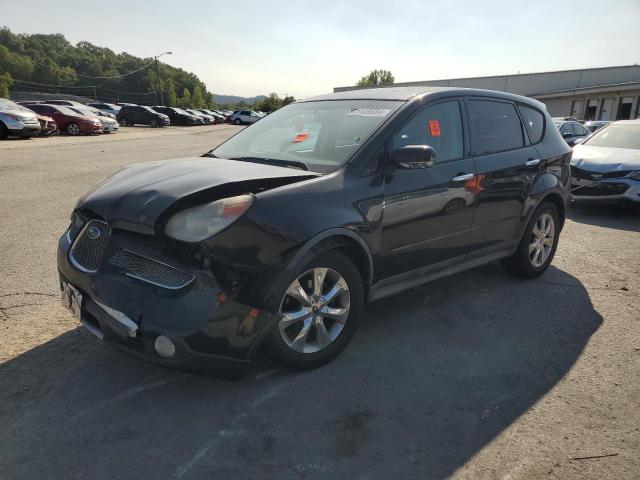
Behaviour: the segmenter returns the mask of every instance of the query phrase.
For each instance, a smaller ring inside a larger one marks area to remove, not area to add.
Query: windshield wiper
[[[309,171],[308,166],[304,163],[299,161],[275,159],[259,157],[230,157],[229,160],[241,161],[255,163],[289,167]]]

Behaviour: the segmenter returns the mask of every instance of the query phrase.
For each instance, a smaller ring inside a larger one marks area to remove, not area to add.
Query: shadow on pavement
[[[640,203],[636,206],[611,204],[585,203],[576,203],[571,205],[568,217],[575,222],[608,228],[630,231],[640,232]]]
[[[443,478],[455,471],[555,386],[576,362],[589,339],[602,322],[581,282],[553,266],[540,280],[524,281],[507,276],[495,263],[369,305],[365,321],[350,347],[334,362],[318,370],[297,374],[284,372],[262,360],[238,383],[165,370],[122,354],[77,328],[0,366],[0,478],[84,478],[98,479],[159,478]]]

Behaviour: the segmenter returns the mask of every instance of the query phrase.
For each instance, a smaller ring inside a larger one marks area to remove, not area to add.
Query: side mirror
[[[428,168],[432,166],[436,158],[436,152],[433,147],[426,145],[408,145],[395,149],[391,154],[391,159],[393,163],[402,168],[409,169]]]

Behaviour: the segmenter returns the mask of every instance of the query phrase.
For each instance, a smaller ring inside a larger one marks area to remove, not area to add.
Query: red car
[[[101,121],[96,117],[88,117],[77,113],[64,106],[59,105],[41,104],[32,104],[27,107],[38,114],[52,117],[56,124],[60,132],[66,132],[70,135],[78,135],[82,133],[89,134],[97,134],[103,131]]]
[[[41,127],[41,131],[40,136],[50,136],[56,133],[58,129],[57,125],[53,118],[45,115],[37,114],[36,112],[36,116],[39,122]]]

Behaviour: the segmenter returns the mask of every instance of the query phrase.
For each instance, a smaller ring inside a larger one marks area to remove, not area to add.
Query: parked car
[[[154,106],[153,109],[157,112],[163,113],[168,116],[172,125],[179,125],[188,126],[201,125],[203,122],[196,116],[176,107]]]
[[[7,99],[0,98],[0,139],[4,139],[10,136],[16,136],[26,138],[39,135],[41,131],[41,126],[35,114],[27,109]]]
[[[209,114],[206,114],[198,110],[194,109],[184,109],[186,112],[196,116],[202,119],[204,125],[205,124],[214,124],[216,119],[215,118],[215,117]]]
[[[207,115],[211,116],[214,120],[213,124],[223,123],[226,121],[226,117],[223,115],[215,111],[207,109],[199,109],[198,111]]]
[[[147,106],[129,105],[123,105],[118,112],[117,119],[120,124],[124,126],[132,126],[137,124],[146,125],[153,127],[163,127],[170,124],[170,120],[168,116],[162,113],[160,113]]]
[[[87,106],[97,109],[104,113],[112,114],[115,119],[121,107],[117,105],[109,103],[88,103]]]
[[[41,129],[40,136],[49,136],[54,135],[58,133],[58,129],[57,125],[52,117],[44,115],[36,114],[36,116],[40,124]]]
[[[53,118],[60,132],[64,131],[70,135],[91,134],[98,134],[103,132],[102,124],[98,118],[79,114],[66,106],[62,105],[36,104],[31,104],[28,108],[39,114],[48,116]]]
[[[576,201],[584,200],[593,201],[619,202],[630,203],[640,207],[640,120],[625,120],[612,123],[598,130],[588,139],[574,147],[571,168],[572,199]]]
[[[613,122],[609,121],[596,121],[592,120],[584,123],[584,127],[592,133],[601,128]]]
[[[237,376],[262,344],[274,359],[294,369],[314,368],[331,360],[345,348],[356,331],[365,303],[438,278],[502,258],[507,270],[528,279],[542,275],[552,261],[564,222],[569,188],[571,149],[563,140],[542,103],[525,97],[486,90],[410,87],[341,92],[296,102],[271,114],[201,157],[128,166],[98,184],[78,201],[69,228],[59,240],[58,265],[63,301],[97,337],[119,344],[125,350],[164,365]]]
[[[256,122],[262,118],[256,114],[258,113],[252,111],[244,110],[242,111],[236,111],[229,117],[228,121],[236,125],[247,124],[252,124]]]
[[[103,133],[111,133],[119,130],[119,125],[116,120],[104,115],[100,115],[96,114],[93,110],[85,106],[86,107],[67,107],[71,110],[81,115],[96,118],[100,121],[102,125]]]
[[[582,141],[592,133],[585,128],[582,124],[576,121],[571,120],[567,121],[561,120],[554,121],[557,128],[569,146],[573,146],[577,141]]]

